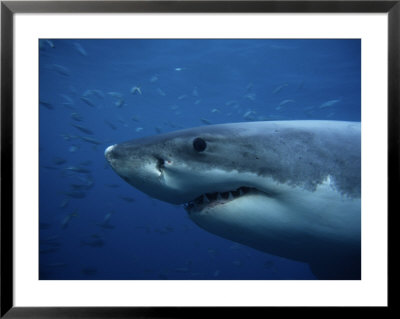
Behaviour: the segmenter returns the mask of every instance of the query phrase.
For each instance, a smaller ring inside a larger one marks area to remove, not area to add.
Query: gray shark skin
[[[268,253],[309,264],[317,279],[361,280],[361,124],[356,122],[326,121],[271,121],[222,124],[194,128],[138,139],[108,147],[105,152],[105,157],[115,172],[131,185],[152,197],[172,204],[183,204],[190,217],[197,225],[214,234]]]

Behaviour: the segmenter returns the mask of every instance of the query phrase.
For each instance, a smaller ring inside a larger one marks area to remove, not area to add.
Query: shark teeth
[[[205,206],[213,204],[222,204],[228,202],[246,194],[255,189],[247,187],[240,187],[238,189],[226,192],[219,192],[202,194],[202,195],[184,204],[184,208],[189,211],[197,210],[198,211],[202,210]]]

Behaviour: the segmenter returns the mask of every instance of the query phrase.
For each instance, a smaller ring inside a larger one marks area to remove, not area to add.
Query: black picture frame
[[[7,318],[176,318],[180,317],[189,318],[208,315],[218,316],[239,315],[248,317],[264,315],[269,315],[274,312],[280,315],[287,311],[296,311],[296,316],[311,311],[325,312],[328,308],[291,307],[283,309],[279,307],[265,307],[215,308],[203,307],[199,308],[187,307],[55,307],[14,307],[13,293],[13,21],[15,13],[111,13],[134,12],[171,12],[175,13],[204,12],[241,12],[254,13],[258,12],[281,13],[297,12],[318,13],[388,13],[388,130],[388,180],[389,226],[391,216],[397,211],[399,180],[399,151],[400,137],[399,122],[400,82],[400,1],[312,1],[282,1],[273,1],[1,1],[1,282],[1,300],[0,316]],[[380,312],[389,312],[393,304],[389,289],[388,307],[374,308]],[[344,308],[337,307],[328,309],[334,314]],[[355,308],[359,311],[367,311],[371,314],[371,308]],[[388,246],[390,251],[390,237],[394,233],[389,231]]]

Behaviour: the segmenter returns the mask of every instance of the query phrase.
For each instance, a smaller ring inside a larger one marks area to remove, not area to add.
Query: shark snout
[[[113,145],[111,145],[105,149],[104,154],[105,157],[108,163],[111,165],[113,160],[116,160],[118,157],[117,145],[115,144]]]
[[[112,146],[108,146],[105,150],[104,155],[108,162],[109,161],[110,161],[113,155],[112,154],[113,148],[114,150],[115,145],[110,145]]]

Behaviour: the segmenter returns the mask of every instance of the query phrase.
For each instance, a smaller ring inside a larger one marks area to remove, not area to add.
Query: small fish
[[[282,107],[290,103],[295,103],[295,100],[290,99],[286,99],[280,102],[278,107],[276,107],[276,110],[278,110],[282,109]]]
[[[57,165],[61,165],[67,162],[67,160],[63,158],[59,157],[54,157],[52,161],[53,161],[53,163]]]
[[[82,95],[83,97],[94,96],[98,98],[103,99],[105,96],[102,90],[96,89],[87,89]]]
[[[278,94],[282,89],[288,86],[288,84],[286,83],[283,84],[275,88],[272,93],[274,94]]]
[[[166,93],[162,90],[159,88],[158,87],[157,92],[158,94],[162,96],[166,96]]]
[[[78,138],[78,136],[69,134],[61,134],[61,136],[62,136],[64,140],[68,141]]]
[[[116,106],[120,108],[125,105],[125,100],[122,98],[118,98],[120,99],[117,99],[117,101],[115,101],[114,105],[115,103],[115,107]]]
[[[50,40],[46,40],[46,42],[50,48],[55,48],[55,47],[54,43]]]
[[[174,68],[174,70],[179,72],[187,69],[182,67],[181,67],[178,67]]]
[[[99,235],[95,234],[89,238],[82,240],[81,241],[81,246],[89,246],[93,248],[99,248],[104,246],[105,244],[105,242]]]
[[[107,92],[107,94],[115,98],[123,98],[123,95],[121,93],[117,92]]]
[[[123,125],[124,127],[128,127],[129,126],[122,117],[118,117],[117,120],[117,121]]]
[[[229,107],[234,106],[238,106],[239,103],[236,101],[234,100],[230,100],[226,102],[225,105]]]
[[[217,108],[213,108],[211,111],[211,113],[220,113],[221,111]]]
[[[113,130],[115,130],[118,128],[116,126],[109,121],[107,120],[104,121],[105,123],[106,124]]]
[[[140,122],[140,120],[137,116],[133,116],[132,115],[131,120],[136,122]]]
[[[77,166],[68,166],[70,167],[66,167],[65,170],[72,171],[74,172],[87,174],[91,173],[91,171],[85,168]]]
[[[53,110],[54,108],[54,107],[51,103],[41,100],[39,102],[40,105],[45,107],[50,110]]]
[[[88,55],[86,51],[82,46],[80,43],[76,42],[73,43],[73,44],[77,52],[83,56],[87,57],[86,56]]]
[[[255,101],[256,99],[256,94],[254,93],[248,93],[250,94],[246,94],[244,97],[252,101]]]
[[[158,79],[159,79],[157,74],[155,74],[155,75],[151,77],[149,81],[152,83],[156,82]]]
[[[163,124],[170,126],[170,127],[175,129],[176,128],[181,128],[183,127],[172,122],[168,122],[170,121],[166,122]]]
[[[77,151],[78,149],[79,151],[79,147],[75,145],[71,145],[68,149],[69,152],[73,153]]]
[[[178,96],[178,98],[176,99],[181,100],[186,99],[188,96],[185,94]]]
[[[192,95],[195,97],[198,97],[199,96],[197,87],[194,87],[192,91]]]
[[[295,100],[291,99],[286,99],[282,101],[281,101],[279,105],[279,106],[283,106],[289,103],[295,103]]]
[[[114,213],[114,211],[110,211],[112,212],[107,213],[104,218],[103,221],[104,223],[108,222]]]
[[[142,95],[142,92],[140,87],[136,86],[135,86],[131,88],[130,93],[134,95]]]
[[[211,125],[212,123],[208,120],[204,118],[201,118],[200,121],[205,124],[207,125]]]
[[[93,91],[92,89],[92,93],[99,98],[103,99],[105,96],[103,92],[104,91],[102,91],[98,89],[94,89]]]
[[[93,164],[93,161],[89,160],[85,160],[87,161],[80,162],[80,164],[85,166],[89,166]]]
[[[94,182],[91,180],[87,180],[87,182],[81,184],[73,183],[70,184],[71,189],[73,189],[75,191],[87,190],[91,189],[94,185]]]
[[[196,100],[195,100],[194,104],[197,105],[201,103],[201,101],[202,100],[198,99]]]
[[[108,222],[105,222],[101,223],[97,223],[97,226],[101,227],[103,230],[110,229],[115,229],[115,226],[108,223]]]
[[[94,134],[93,131],[92,131],[89,129],[80,125],[72,123],[71,125],[84,133],[93,135]]]
[[[162,131],[160,127],[158,126],[156,126],[155,129],[156,133],[158,134],[162,133]]]
[[[137,127],[135,131],[137,132],[141,132],[143,129],[143,127]]]
[[[96,107],[96,105],[88,98],[84,96],[81,96],[80,99],[84,102],[91,107]]]
[[[73,109],[74,102],[68,95],[64,94],[60,94],[60,96],[64,99],[64,103],[63,101],[62,105],[71,109]]]
[[[82,114],[81,116],[79,113],[74,113],[76,112],[72,113],[71,114],[71,118],[76,121],[80,122],[84,121],[83,120]]]
[[[82,95],[83,97],[87,97],[93,94],[93,90],[91,89],[87,89]]]
[[[79,136],[79,137],[81,140],[92,144],[99,145],[103,144],[104,143],[100,141],[95,139],[88,136]]]
[[[70,76],[70,72],[69,69],[61,65],[57,64],[53,64],[49,66],[50,69],[61,75],[66,76]]]
[[[250,111],[246,112],[243,116],[243,118],[249,121],[252,121],[256,119],[256,113],[253,111]]]
[[[77,217],[78,216],[77,211],[76,209],[75,211],[67,215],[62,221],[61,226],[62,224],[62,229],[66,229],[69,225],[70,222],[73,217]]]
[[[64,200],[60,203],[59,207],[62,208],[62,209],[67,207],[69,203],[70,199],[66,198],[67,199],[62,199]]]
[[[70,85],[69,88],[69,92],[73,93],[75,95],[79,94],[78,93],[77,89],[72,85]]]
[[[330,100],[323,103],[318,107],[321,109],[332,106],[338,103],[339,101],[340,103],[340,99],[336,99],[334,100]]]

